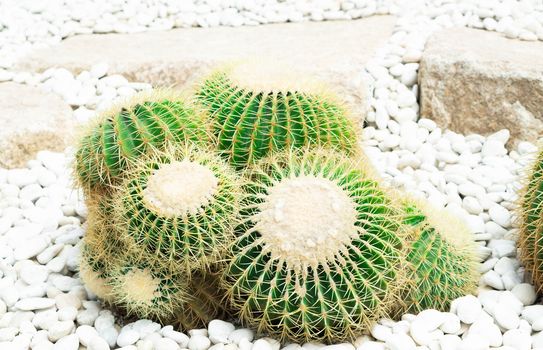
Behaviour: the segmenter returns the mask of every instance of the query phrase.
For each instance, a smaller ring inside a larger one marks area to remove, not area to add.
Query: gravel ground
[[[69,35],[94,32],[128,32],[197,25],[250,25],[271,22],[363,17],[378,13],[399,13],[395,33],[364,70],[367,78],[373,81],[370,113],[364,129],[364,148],[386,181],[411,193],[428,198],[434,205],[446,207],[465,218],[479,243],[482,260],[479,295],[457,298],[448,313],[428,310],[416,315],[404,315],[401,321],[381,320],[367,336],[362,336],[354,342],[334,345],[328,350],[497,349],[543,349],[543,305],[537,305],[533,287],[524,281],[524,272],[516,257],[515,242],[517,231],[512,210],[520,187],[519,177],[537,148],[532,144],[522,141],[513,151],[504,148],[510,134],[506,129],[490,136],[462,135],[438,128],[433,121],[419,118],[416,90],[418,64],[426,38],[435,30],[454,25],[465,25],[499,31],[510,37],[526,40],[543,40],[543,4],[539,1],[410,1],[408,10],[384,1],[361,0],[344,2],[322,1],[310,6],[302,1],[269,2],[219,1],[171,6],[156,1],[143,12],[140,2],[99,1],[95,7],[83,1],[46,7],[37,2],[5,1],[0,6],[0,67],[9,68],[19,55],[38,46],[58,41]],[[80,238],[83,234],[86,211],[79,192],[72,188],[68,167],[71,151],[64,154],[43,151],[23,169],[0,171],[0,349],[67,350],[87,349],[162,350],[188,349],[193,350],[279,350],[282,346],[270,338],[255,339],[252,330],[236,328],[230,323],[215,319],[207,329],[192,330],[185,334],[146,320],[123,325],[82,286],[77,274]],[[39,75],[0,69],[0,80],[12,80],[40,86],[59,94],[74,107],[74,117],[82,123],[116,99],[151,87],[143,82],[129,82],[120,75],[107,75],[107,65],[101,64],[75,77],[65,69],[51,69]],[[323,344],[284,345],[289,350],[302,346],[305,350],[316,350]]]

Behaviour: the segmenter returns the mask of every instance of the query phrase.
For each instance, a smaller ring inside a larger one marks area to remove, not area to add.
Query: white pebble
[[[476,297],[472,295],[468,295],[457,299],[454,302],[456,306],[456,312],[459,318],[462,322],[467,324],[471,324],[477,320],[482,310],[481,305],[479,301]]]
[[[188,343],[188,348],[191,350],[207,350],[211,345],[211,341],[206,336],[200,335],[194,335],[193,337],[192,335]]]
[[[71,333],[71,332],[74,328],[74,323],[71,321],[55,321],[49,328],[48,336],[50,341],[55,342],[61,338],[66,336]],[[79,339],[78,342],[79,344]]]
[[[56,342],[53,348],[53,350],[78,350],[79,348],[79,340],[77,335],[73,334],[71,334],[60,339]]]
[[[154,343],[155,350],[176,350],[180,349],[179,345],[173,340],[168,338],[163,338],[156,340]]]
[[[87,347],[87,350],[110,350],[110,347],[108,343],[103,338],[99,337],[94,337],[92,339]],[[160,348],[156,347],[156,350],[161,350]],[[165,350],[168,348],[161,348]]]
[[[87,325],[80,325],[76,330],[76,334],[77,334],[79,338],[79,342],[84,346],[88,347],[90,343],[93,338],[98,337],[98,333],[95,328]]]
[[[532,345],[532,340],[528,332],[517,329],[512,329],[504,333],[503,338],[503,346],[509,346],[516,350],[530,350]]]
[[[213,344],[221,343],[225,343],[228,341],[228,337],[235,329],[234,325],[228,322],[220,320],[212,320],[208,326],[208,333],[209,339]]]
[[[48,308],[54,305],[55,305],[55,301],[53,299],[45,298],[27,298],[19,301],[15,304],[15,308],[25,311],[44,309]]]
[[[408,336],[405,334],[393,334],[387,339],[386,344],[389,350],[414,350],[416,349],[416,345],[412,338]]]
[[[522,283],[517,285],[512,289],[512,293],[526,306],[528,305],[532,305],[535,301],[537,297],[534,287],[530,284],[526,283]]]
[[[126,328],[123,328],[118,336],[117,340],[117,344],[121,347],[129,345],[131,345],[137,342],[140,337],[139,333],[137,331],[124,327]]]

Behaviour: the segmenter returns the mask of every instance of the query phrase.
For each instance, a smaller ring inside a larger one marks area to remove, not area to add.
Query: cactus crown
[[[520,202],[517,206],[517,216],[520,222],[520,228],[518,242],[520,250],[520,259],[525,267],[528,274],[539,293],[543,293],[543,187],[543,140],[539,141],[538,153],[534,161],[525,177],[525,185],[519,197]]]
[[[198,163],[185,159],[184,160],[160,165],[159,169],[155,170],[148,179],[147,184],[142,194],[144,206],[158,214],[165,217],[172,217],[184,215],[188,213],[192,214],[196,214],[201,207],[207,205],[216,193],[218,185],[218,179],[214,174],[212,170]]]
[[[247,196],[242,204],[243,223],[239,228],[239,237],[232,247],[232,260],[224,275],[224,284],[230,299],[245,323],[255,326],[258,331],[277,335],[282,339],[300,340],[321,339],[332,341],[351,337],[380,317],[388,305],[387,301],[397,279],[396,268],[399,263],[402,240],[399,222],[394,219],[394,206],[376,182],[370,178],[360,165],[336,153],[320,149],[303,153],[287,152],[262,160],[250,173],[251,180],[246,184]]]
[[[240,64],[233,64],[227,65],[215,72],[217,74],[224,74],[232,85],[257,93],[280,93],[285,94],[297,92],[302,92],[308,94],[323,95],[328,94],[326,86],[320,81],[312,79],[306,74],[302,74],[289,68],[288,66],[264,60],[265,61],[251,61]]]
[[[360,230],[355,224],[357,220],[356,204],[336,182],[321,176],[307,175],[301,175],[291,178],[286,178],[269,189],[264,200],[259,205],[259,212],[249,219],[256,223],[252,230],[259,232],[265,245],[265,251],[269,251],[272,259],[285,261],[286,265],[297,271],[303,271],[309,267],[315,268],[325,261],[331,261],[340,250],[360,234]]]
[[[336,149],[351,154],[358,153],[358,135],[355,122],[351,119],[344,106],[337,98],[321,89],[309,89],[294,78],[283,80],[275,86],[269,84],[265,79],[278,80],[277,75],[269,71],[271,67],[259,66],[255,67],[238,66],[215,72],[202,83],[197,92],[197,99],[210,115],[213,121],[213,133],[217,136],[219,149],[226,155],[231,163],[239,168],[255,162],[266,155],[293,147],[300,148],[310,145],[317,145]],[[249,79],[257,75],[259,79]],[[260,72],[265,72],[261,79]]]

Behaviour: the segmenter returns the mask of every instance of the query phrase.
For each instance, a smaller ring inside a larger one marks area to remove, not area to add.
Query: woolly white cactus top
[[[146,269],[135,269],[120,277],[126,299],[133,303],[139,303],[145,305],[151,305],[154,299],[160,297],[160,294],[158,290],[160,284],[160,280],[153,277],[149,269],[145,268]]]
[[[280,92],[286,93],[296,91],[310,93],[318,93],[323,92],[324,88],[321,82],[314,79],[308,78],[307,74],[302,73],[285,64],[276,62],[271,62],[264,59],[259,61],[250,61],[235,65],[229,70],[228,75],[231,81],[238,86],[257,92],[267,92],[265,93]]]
[[[143,198],[146,207],[166,217],[180,216],[189,213],[193,214],[208,203],[216,192],[218,185],[218,180],[211,170],[200,164],[186,160],[161,165],[159,169],[154,172],[147,182],[147,186],[143,192]]]
[[[356,205],[343,189],[334,182],[325,178],[304,175],[299,177],[286,179],[270,188],[265,200],[260,205],[260,211],[253,219],[256,224],[254,228],[261,234],[264,241],[264,249],[270,251],[273,258],[285,261],[291,268],[304,270],[308,266],[315,266],[328,260],[333,259],[336,254],[347,246],[352,239],[358,235],[358,229],[355,225],[357,217]]]

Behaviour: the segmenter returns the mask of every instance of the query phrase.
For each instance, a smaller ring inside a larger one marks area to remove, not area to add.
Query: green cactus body
[[[354,337],[383,315],[396,288],[403,241],[401,217],[397,216],[393,202],[375,180],[368,176],[362,166],[336,153],[320,149],[300,154],[285,153],[260,161],[249,174],[250,179],[246,185],[247,194],[242,204],[243,223],[238,229],[239,237],[231,249],[231,261],[223,276],[223,283],[234,310],[238,311],[241,321],[256,328],[259,332],[278,336],[281,340],[306,341],[323,340],[331,342]]]
[[[82,242],[81,254],[79,268],[80,277],[87,286],[96,296],[105,301],[109,302],[113,301],[111,293],[111,273],[117,266],[119,259],[123,259],[126,245],[119,238],[113,227],[109,224],[108,220],[111,213],[111,204],[105,197],[98,201],[88,201],[89,213],[87,223],[88,227]]]
[[[518,207],[518,216],[520,220],[520,229],[518,243],[520,250],[520,258],[528,274],[539,293],[543,293],[543,141],[540,141],[539,153],[529,172],[524,189],[520,198],[521,203]]]
[[[185,302],[183,312],[177,313],[173,323],[178,325],[181,329],[187,330],[207,327],[210,321],[214,319],[226,317],[228,314],[223,305],[223,295],[219,283],[220,279],[215,272],[208,270],[194,273],[189,282],[189,299]]]
[[[467,227],[460,220],[443,210],[432,209],[427,204],[410,200],[405,206],[404,223],[412,228],[413,235],[407,258],[407,276],[405,293],[400,296],[409,312],[417,313],[429,308],[444,311],[448,310],[451,302],[456,298],[475,292],[478,280],[476,247],[474,240]]]
[[[89,289],[99,298],[110,303],[112,301],[111,297],[110,278],[109,270],[103,255],[104,249],[105,247],[95,239],[88,239],[86,236],[83,240],[81,251],[81,258],[79,266],[79,273],[82,280]]]
[[[191,298],[188,292],[188,279],[186,275],[172,269],[159,263],[149,255],[140,251],[133,250],[119,263],[116,269],[112,271],[110,279],[112,300],[117,305],[125,309],[128,315],[134,315],[141,318],[151,318],[166,323],[174,319],[178,313],[182,312],[184,303]]]
[[[358,138],[356,125],[348,116],[345,110],[335,98],[319,92],[313,92],[302,84],[276,83],[272,81],[266,86],[267,80],[275,80],[277,76],[267,77],[260,66],[253,74],[254,80],[259,81],[257,86],[244,75],[248,74],[245,64],[232,69],[220,71],[212,75],[202,83],[197,93],[197,98],[212,117],[214,124],[213,130],[218,139],[218,146],[225,154],[233,165],[240,167],[253,163],[264,156],[283,149],[297,148],[312,144],[336,149],[351,154],[358,152]]]
[[[159,91],[151,93],[144,93],[137,95],[127,102],[104,113],[97,118],[98,123],[91,127],[89,132],[82,137],[75,158],[75,169],[78,180],[84,189],[94,189],[115,183],[122,175],[130,164],[135,158],[155,149],[162,149],[164,145],[170,143],[190,141],[195,142],[209,142],[208,129],[205,117],[197,112],[179,96],[167,91]]]
[[[215,153],[190,146],[175,146],[164,151],[156,152],[135,162],[126,180],[119,186],[114,198],[114,219],[123,237],[134,242],[148,252],[152,258],[167,264],[177,266],[182,272],[204,267],[220,258],[234,237],[233,230],[238,214],[241,191],[238,175]]]

